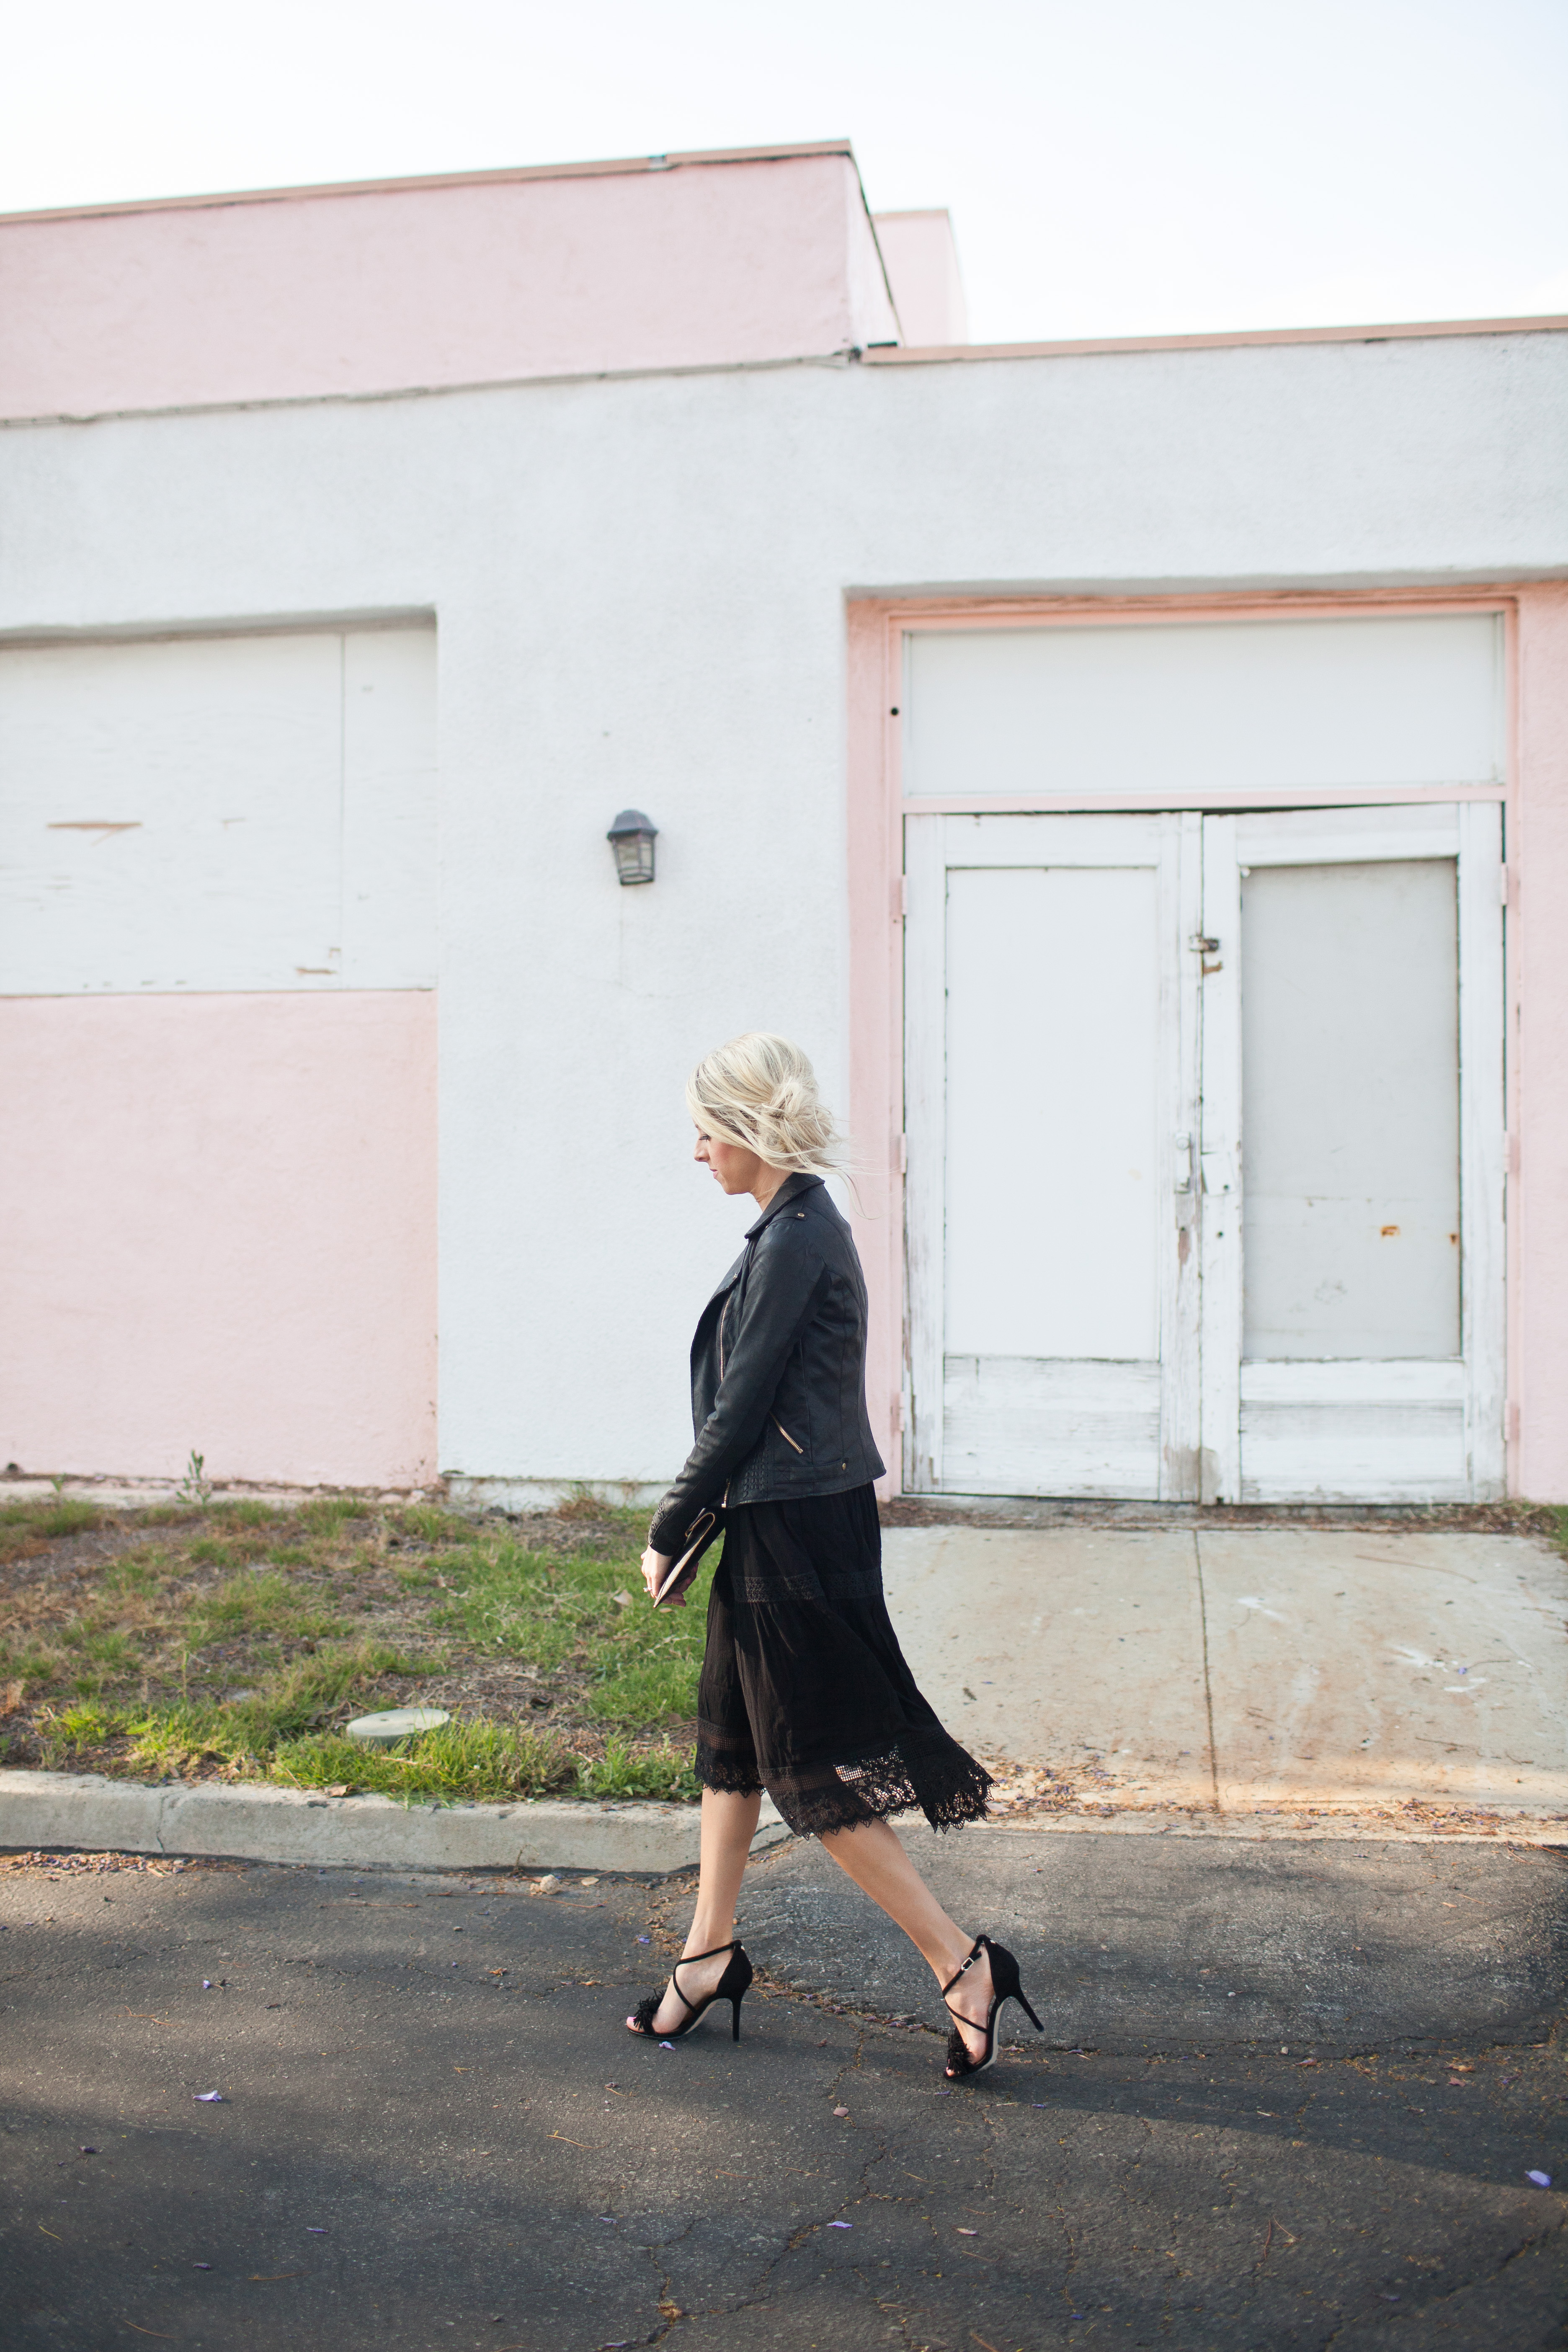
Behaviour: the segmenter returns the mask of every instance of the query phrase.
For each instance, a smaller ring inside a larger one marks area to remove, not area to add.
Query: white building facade
[[[163,1478],[199,1449],[216,1478],[405,1487],[441,1475],[517,1500],[579,1480],[657,1487],[689,1444],[687,1338],[748,1216],[691,1165],[681,1082],[701,1051],[750,1026],[799,1038],[850,1125],[874,1316],[870,1401],[894,1492],[1449,1502],[1568,1495],[1568,324],[1537,321],[993,352],[905,341],[850,157],[834,147],[0,223],[0,263],[39,318],[4,396],[0,673],[8,1265],[1,1445],[24,1471]],[[656,882],[621,887],[605,831],[631,804],[658,825]]]

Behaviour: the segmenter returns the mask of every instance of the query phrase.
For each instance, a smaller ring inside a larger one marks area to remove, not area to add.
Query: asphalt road
[[[1563,1859],[1475,1847],[1253,1845],[1081,1834],[1026,1841],[973,1834],[930,1849],[947,1894],[1000,1924],[1042,1990],[1052,2028],[972,2087],[944,2086],[932,2000],[816,1846],[790,1846],[753,1865],[744,1904],[753,1957],[775,1979],[747,2000],[741,2046],[713,2024],[670,2051],[631,2043],[619,2020],[660,1973],[683,1887],[607,1882],[531,1895],[514,1883],[201,1864],[0,1867],[0,2210],[5,2228],[0,2341],[11,2347],[386,2347],[568,2352],[666,2342],[679,2352],[1034,2352],[1056,2347],[1531,2348],[1568,2343],[1566,2202],[1525,2176],[1563,2168]]]

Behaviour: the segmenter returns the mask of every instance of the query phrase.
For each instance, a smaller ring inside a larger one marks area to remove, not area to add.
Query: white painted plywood
[[[1245,1352],[1247,1358],[1457,1358],[1460,1349],[1459,1091],[1456,860],[1436,857],[1371,863],[1256,866],[1242,881]]]
[[[433,629],[350,632],[343,641],[343,973],[345,985],[363,989],[435,985],[437,974],[437,636]]]
[[[1198,1453],[1194,1142],[1197,1124],[1195,965],[1178,936],[1199,914],[1201,821],[1121,814],[1104,816],[911,816],[905,830],[909,910],[906,968],[910,1410],[905,1478],[916,1491],[1182,1496],[1195,1491]]]
[[[1284,1351],[1239,1363],[1234,1407],[1217,1395],[1221,1371],[1237,1354],[1219,1287],[1205,1293],[1205,1451],[1235,1445],[1235,1491],[1252,1501],[1398,1501],[1485,1499],[1501,1490],[1504,1321],[1502,1285],[1502,1045],[1500,810],[1480,802],[1465,807],[1290,813],[1205,819],[1205,893],[1215,927],[1243,884],[1249,899],[1246,999],[1248,1090],[1242,1119],[1241,1046],[1221,994],[1205,998],[1205,1093],[1236,1100],[1235,1133],[1246,1133],[1248,1319],[1253,1347],[1281,1285],[1289,1314],[1342,1320],[1314,1347],[1292,1323]],[[1387,1187],[1374,1241],[1391,1247],[1407,1236],[1381,1231],[1413,1202],[1412,1232],[1426,1257],[1391,1274],[1365,1234],[1342,1233],[1331,1254],[1298,1228],[1321,1191],[1332,1218],[1349,1218],[1355,1194],[1334,1195],[1335,1160]],[[1373,1344],[1355,1353],[1352,1312],[1373,1322]],[[1344,854],[1358,841],[1370,851],[1363,861]]]
[[[1152,866],[1067,869],[1041,866],[949,871],[947,889],[946,1354],[1068,1359],[1151,1360],[1159,1356],[1160,987],[1158,873]]]
[[[268,634],[11,648],[0,654],[0,990],[15,994],[245,991],[428,985],[434,975],[435,839],[434,637],[429,630]]]
[[[944,1363],[942,1491],[1077,1497],[1156,1497],[1161,1492],[1162,1367],[1158,1361],[1115,1362],[949,1354]]]
[[[1492,614],[910,632],[903,715],[903,783],[909,796],[1169,794],[1173,797],[1326,787],[1393,788],[1500,782],[1503,756],[1500,624]]]

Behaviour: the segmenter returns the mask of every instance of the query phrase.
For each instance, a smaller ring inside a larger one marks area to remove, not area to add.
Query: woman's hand
[[[657,1594],[670,1569],[673,1556],[662,1555],[651,1549],[645,1549],[641,1563],[642,1571],[650,1600]],[[685,1606],[685,1594],[671,1596],[670,1605]]]

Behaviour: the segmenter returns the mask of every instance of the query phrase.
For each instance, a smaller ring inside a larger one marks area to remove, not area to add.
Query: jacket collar
[[[806,1190],[821,1186],[824,1179],[815,1174],[797,1172],[787,1177],[752,1226],[748,1228],[745,1236],[748,1241],[755,1237],[765,1224],[789,1202],[798,1197]]]

